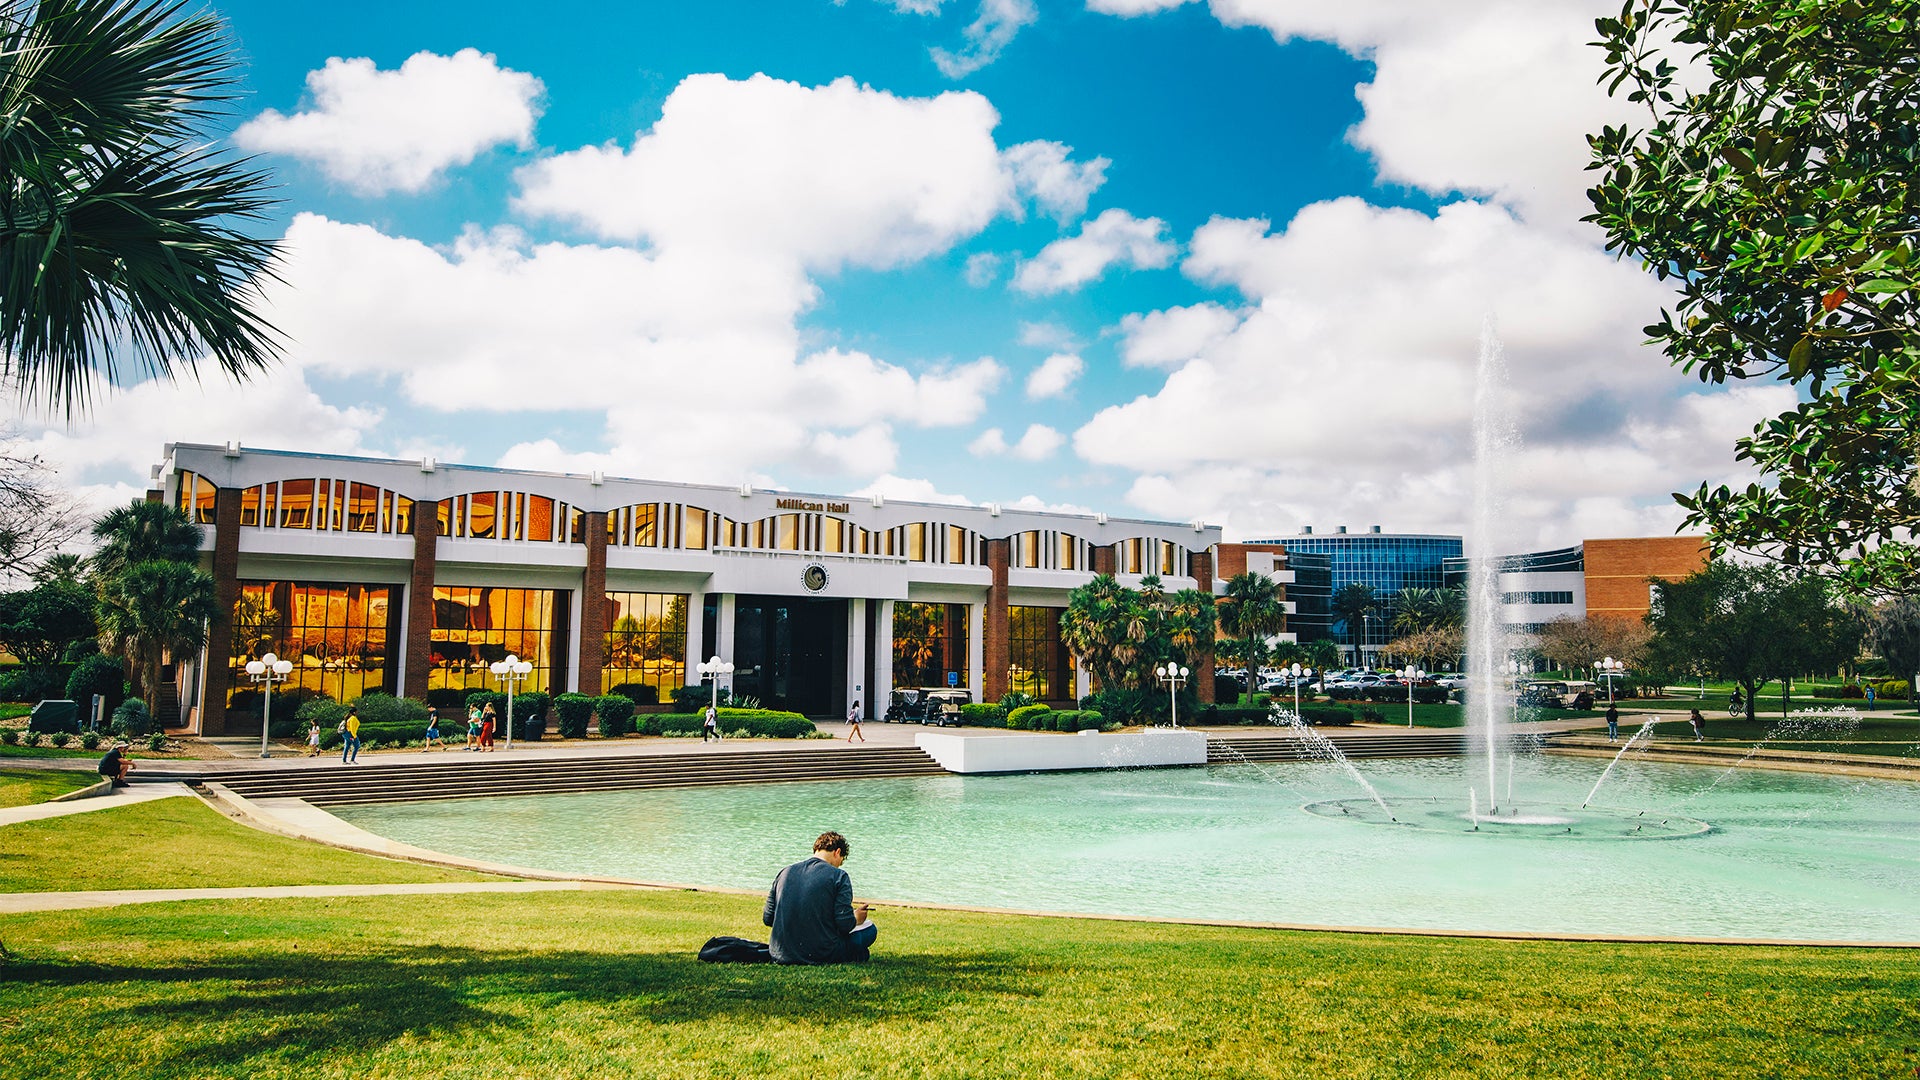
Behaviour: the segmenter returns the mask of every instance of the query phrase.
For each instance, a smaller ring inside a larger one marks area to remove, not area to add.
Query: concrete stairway
[[[1405,734],[1382,733],[1375,729],[1359,732],[1317,729],[1349,759],[1402,757],[1453,756],[1464,755],[1472,750],[1470,733],[1463,729],[1425,730]],[[1208,740],[1208,764],[1231,764],[1243,761],[1287,761],[1312,759],[1315,755],[1305,740],[1293,735],[1213,735]],[[1529,733],[1510,737],[1515,749],[1537,749],[1542,743],[1541,736]]]
[[[868,748],[788,749],[749,752],[540,759],[505,761],[467,754],[453,760],[389,765],[371,764],[331,768],[263,769],[209,773],[201,779],[219,782],[237,794],[252,798],[297,797],[317,805],[332,805],[714,785],[936,775],[947,775],[932,758],[913,746]]]

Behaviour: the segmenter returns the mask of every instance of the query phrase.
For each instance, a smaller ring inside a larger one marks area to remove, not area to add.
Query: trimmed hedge
[[[1359,701],[1406,704],[1409,690],[1404,686],[1376,686],[1362,688],[1348,687],[1330,688],[1327,692],[1328,697],[1336,701]],[[1451,692],[1448,688],[1437,686],[1414,686],[1413,691],[1413,701],[1417,704],[1441,704],[1449,700]]]
[[[1006,727],[1015,730],[1042,730],[1040,716],[1053,711],[1049,705],[1039,703],[1016,706],[1006,714]]]
[[[553,705],[559,737],[570,739],[585,738],[594,712],[596,698],[576,693],[564,693],[554,698]]]
[[[999,705],[976,703],[961,705],[960,714],[962,726],[1001,727],[1006,725],[1007,711]]]
[[[1231,706],[1209,706],[1201,711],[1195,723],[1202,725],[1260,725],[1272,723],[1273,719],[1270,711],[1263,708],[1251,708]]]
[[[773,710],[750,710],[723,708],[718,711],[719,727],[724,732],[747,731],[750,735],[778,738],[798,738],[811,734],[816,730],[813,723],[800,714]],[[647,715],[638,727],[642,735],[684,734],[698,734],[702,727],[703,713],[661,713]]]
[[[659,691],[656,685],[642,683],[623,683],[614,686],[607,691],[608,694],[625,697],[637,705],[653,705],[659,703]]]
[[[633,719],[635,708],[633,700],[621,695],[606,695],[593,699],[594,711],[598,718],[599,733],[604,737],[615,738],[634,733],[636,729]]]

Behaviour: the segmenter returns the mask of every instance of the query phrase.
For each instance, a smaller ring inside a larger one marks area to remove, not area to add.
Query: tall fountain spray
[[[1489,315],[1482,326],[1474,398],[1474,457],[1471,518],[1464,546],[1469,563],[1468,636],[1470,730],[1476,734],[1485,757],[1489,814],[1497,811],[1497,776],[1501,743],[1498,727],[1502,712],[1500,676],[1508,653],[1500,615],[1498,549],[1499,519],[1504,509],[1499,487],[1514,438],[1506,396],[1505,365],[1493,318]]]

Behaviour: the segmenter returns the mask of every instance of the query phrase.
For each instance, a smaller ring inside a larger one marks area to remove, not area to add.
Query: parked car
[[[1433,677],[1434,684],[1453,690],[1466,688],[1468,684],[1468,678],[1465,674],[1457,673],[1442,673]]]

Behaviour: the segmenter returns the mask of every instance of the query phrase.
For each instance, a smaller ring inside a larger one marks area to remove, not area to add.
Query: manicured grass
[[[1414,704],[1413,719],[1415,727],[1444,728],[1463,727],[1467,722],[1466,707],[1458,704]],[[1501,712],[1501,722],[1518,721],[1522,723],[1596,716],[1601,714],[1593,711],[1523,708],[1516,711],[1509,707]],[[1405,725],[1408,717],[1407,705],[1401,703],[1397,705],[1373,705],[1383,713],[1383,723]]]
[[[0,758],[55,758],[98,757],[104,755],[105,749],[88,750],[82,749],[76,740],[64,748],[57,748],[47,745],[31,747],[19,745],[11,745],[0,744]]]
[[[1770,739],[1778,729],[1778,716],[1770,719],[1763,715],[1752,721],[1712,714],[1703,709],[1706,737],[1712,741],[1734,742],[1749,745],[1768,739],[1768,746],[1801,747],[1813,742],[1851,745],[1858,744],[1878,744],[1898,749],[1920,742],[1920,721],[1901,718],[1873,717],[1862,719],[1856,727],[1828,728],[1818,725],[1782,733]],[[1672,709],[1621,713],[1620,725],[1624,731],[1637,730],[1654,712],[1666,718],[1654,726],[1656,736],[1692,738],[1692,729],[1687,717],[1691,704]],[[1587,730],[1604,731],[1604,724]]]
[[[0,970],[0,1015],[7,1019],[0,1076],[96,1078],[517,1076],[547,1080],[615,1076],[697,1078],[1010,1077],[1847,1077],[1912,1075],[1920,1013],[1920,953],[1891,951],[1512,942],[1278,932],[919,911],[880,910],[883,934],[871,965],[824,969],[704,966],[692,954],[711,933],[760,934],[757,897],[639,891],[535,895],[215,902],[0,917],[0,933],[16,956]]]
[[[97,773],[40,769],[0,769],[0,807],[14,807],[36,804],[88,786],[101,780]]]
[[[106,889],[195,888],[306,884],[397,883],[492,880],[484,875],[372,857],[263,833],[230,820],[193,797],[175,797],[44,820],[0,826],[0,892],[73,891]]]
[[[0,720],[13,719],[30,715],[33,704],[16,702],[0,703]]]

